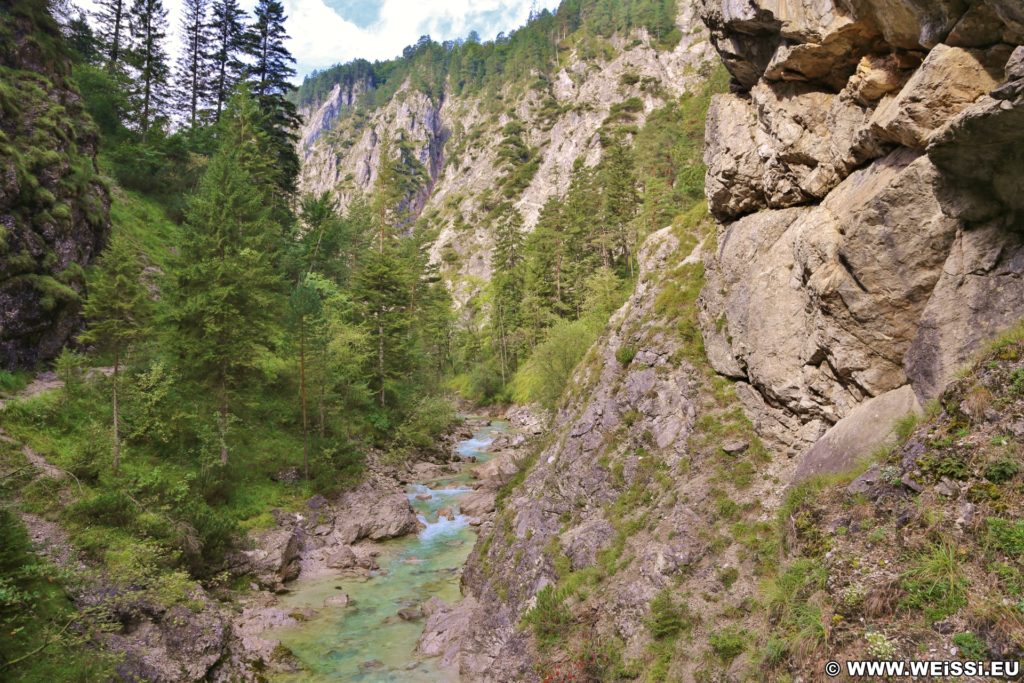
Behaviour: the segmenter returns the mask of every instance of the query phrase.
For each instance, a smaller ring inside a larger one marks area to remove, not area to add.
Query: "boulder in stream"
[[[324,602],[324,607],[345,607],[352,603],[349,595],[345,593],[339,593],[341,594],[330,596]]]
[[[400,618],[405,621],[416,621],[421,619],[425,616],[422,608],[417,606],[418,607],[408,607],[400,609],[397,613]]]

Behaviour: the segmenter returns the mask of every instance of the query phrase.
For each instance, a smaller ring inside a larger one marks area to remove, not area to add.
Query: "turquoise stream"
[[[417,658],[413,652],[424,622],[406,622],[397,616],[398,609],[417,606],[436,596],[451,603],[460,599],[459,576],[477,535],[458,511],[459,498],[470,492],[471,464],[454,476],[408,486],[409,500],[426,527],[418,534],[384,543],[378,560],[381,570],[367,580],[333,577],[305,581],[298,579],[281,601],[285,608],[315,608],[318,616],[297,626],[274,633],[301,661],[307,670],[275,678],[279,681],[321,683],[329,681],[427,683],[458,681],[457,672],[441,668],[435,660]],[[459,443],[458,452],[482,462],[488,458],[487,450],[495,434],[507,428],[501,422],[479,428],[472,438]],[[323,607],[325,599],[344,591],[353,600],[347,607]],[[456,512],[454,520],[438,519],[437,511],[446,506]],[[416,500],[416,494],[430,493],[429,500]]]

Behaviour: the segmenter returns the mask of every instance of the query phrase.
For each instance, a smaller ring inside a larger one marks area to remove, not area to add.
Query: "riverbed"
[[[315,609],[315,616],[297,626],[273,634],[298,658],[306,670],[274,678],[283,682],[389,682],[418,683],[458,681],[458,672],[440,667],[436,659],[419,659],[413,651],[423,629],[423,620],[405,621],[397,615],[400,609],[418,607],[434,596],[451,603],[460,599],[459,579],[477,535],[458,508],[460,498],[471,492],[473,462],[467,462],[456,475],[408,485],[406,494],[424,527],[419,533],[381,544],[381,554],[377,559],[380,569],[366,580],[337,577],[329,577],[304,581],[301,577],[289,587],[291,592],[282,597],[281,606],[294,610]],[[479,463],[486,461],[493,438],[506,429],[505,423],[495,422],[477,427],[472,437],[457,444],[458,453]],[[345,593],[351,598],[348,606],[324,606],[326,599]],[[450,507],[455,518],[438,517],[439,510]]]

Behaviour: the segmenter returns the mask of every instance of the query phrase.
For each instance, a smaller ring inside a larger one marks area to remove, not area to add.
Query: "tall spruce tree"
[[[184,46],[178,60],[176,79],[176,102],[178,111],[188,120],[190,127],[195,128],[203,107],[209,101],[215,75],[212,71],[214,67],[211,51],[213,35],[209,12],[210,8],[209,0],[184,0],[181,30]]]
[[[268,189],[249,170],[258,163],[262,148],[258,109],[250,97],[240,93],[225,111],[226,126],[220,150],[214,155],[188,207],[176,286],[171,301],[171,319],[174,324],[174,340],[183,370],[216,399],[221,463],[227,465],[229,454],[228,430],[236,400],[277,333],[276,324],[283,302],[283,283],[273,266],[271,255],[280,248],[280,228],[273,219]]]
[[[87,16],[80,10],[77,14],[69,17],[64,29],[67,44],[78,62],[88,64],[97,64],[100,57],[100,46],[94,31],[90,25]]]
[[[116,232],[107,249],[99,260],[96,275],[89,283],[89,294],[83,308],[84,317],[89,321],[87,330],[80,337],[81,342],[96,344],[102,351],[110,353],[113,359],[113,371],[111,379],[112,423],[112,469],[116,473],[119,469],[121,452],[119,392],[121,366],[131,347],[151,332],[152,308],[149,294],[142,282],[143,267],[137,248],[122,234]]]
[[[133,122],[144,138],[158,117],[164,113],[167,102],[167,89],[170,73],[165,46],[167,34],[167,12],[161,0],[134,0],[129,17],[132,40],[129,63],[136,71],[130,95]]]
[[[264,127],[276,149],[278,166],[282,172],[281,179],[283,183],[280,189],[283,194],[294,194],[299,167],[299,161],[295,146],[297,139],[295,131],[300,122],[294,105],[286,96],[293,88],[290,81],[296,73],[293,65],[296,61],[284,44],[288,36],[284,25],[286,20],[283,5],[277,0],[258,0],[246,41],[251,63],[248,68],[248,80],[250,89],[256,97],[263,115]]]
[[[219,121],[223,110],[238,84],[242,80],[244,65],[241,59],[246,47],[245,12],[238,6],[238,0],[213,0],[211,24],[213,47],[210,56],[212,63],[211,100],[215,110],[215,120]]]
[[[491,327],[493,332],[494,343],[499,359],[503,385],[507,382],[511,372],[515,371],[520,351],[520,341],[516,332],[520,326],[520,306],[523,294],[523,220],[518,210],[506,202],[496,211],[503,217],[495,224],[495,244],[492,257],[493,275],[491,283],[492,297]]]
[[[386,408],[410,366],[412,359],[410,334],[412,298],[415,283],[408,261],[402,253],[397,227],[405,214],[401,203],[402,191],[401,156],[388,138],[382,141],[378,174],[374,194],[373,221],[374,238],[371,249],[363,255],[353,283],[355,299],[361,304],[363,320],[369,330],[374,346],[375,358],[371,372],[371,386],[381,408]]]
[[[125,53],[125,48],[129,43],[129,26],[128,15],[130,0],[98,0],[95,15],[98,36],[107,70],[111,72],[117,71],[123,64]]]

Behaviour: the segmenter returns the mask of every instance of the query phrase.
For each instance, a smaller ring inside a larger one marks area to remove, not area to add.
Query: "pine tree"
[[[184,43],[184,49],[179,57],[176,79],[177,101],[178,109],[187,119],[191,128],[195,128],[201,109],[210,98],[214,75],[212,71],[213,66],[210,48],[213,38],[209,14],[209,0],[184,0],[181,32]]]
[[[245,51],[245,30],[244,21],[247,14],[238,6],[238,0],[213,0],[211,26],[213,37],[213,49],[210,56],[212,64],[211,99],[215,107],[215,120],[219,121],[224,107],[242,78],[244,66],[240,58]]]
[[[144,137],[164,110],[167,98],[166,91],[170,74],[164,43],[167,35],[167,12],[161,0],[134,0],[129,16],[132,41],[129,63],[137,71],[130,97],[135,125]]]
[[[284,44],[288,37],[284,25],[286,19],[283,6],[278,0],[259,0],[253,13],[254,21],[249,30],[246,42],[251,62],[248,68],[248,80],[251,91],[256,97],[264,117],[264,127],[277,151],[277,165],[282,170],[280,191],[285,194],[294,193],[299,167],[299,161],[295,146],[297,139],[295,131],[300,122],[294,105],[286,96],[293,88],[290,81],[296,73],[293,65],[295,60]]]
[[[516,333],[520,326],[520,306],[523,294],[523,221],[518,211],[509,204],[504,204],[496,211],[502,217],[495,226],[495,245],[492,258],[493,274],[491,284],[492,314],[491,325],[499,359],[503,385],[507,382],[510,375],[517,365],[520,348]]]
[[[79,12],[69,19],[64,30],[68,46],[79,62],[87,64],[96,64],[100,57],[98,40],[84,13]]]
[[[353,283],[355,298],[361,305],[363,319],[369,330],[375,346],[376,357],[373,365],[371,385],[381,408],[388,407],[388,401],[413,361],[409,334],[411,322],[412,297],[415,286],[408,262],[403,256],[396,229],[406,215],[401,203],[404,196],[401,154],[395,155],[391,142],[385,138],[382,142],[379,170],[373,197],[373,243],[369,251],[363,255]]]
[[[118,71],[124,59],[125,48],[129,42],[129,23],[128,18],[129,0],[97,0],[98,8],[94,16],[98,27],[98,36],[107,70],[111,72]]]
[[[184,372],[205,388],[216,400],[222,465],[228,462],[228,428],[235,399],[277,333],[275,325],[282,302],[282,281],[275,271],[270,255],[279,248],[279,227],[272,219],[269,197],[247,168],[261,149],[255,104],[246,95],[238,95],[225,111],[226,124],[221,148],[212,159],[187,210],[181,264],[171,305],[171,317],[175,330],[174,339]]]
[[[113,358],[112,391],[112,468],[116,474],[119,468],[121,451],[119,395],[120,371],[122,363],[132,346],[150,333],[152,307],[148,292],[141,281],[143,268],[136,246],[121,234],[115,233],[107,249],[99,260],[95,277],[89,283],[89,294],[83,308],[84,317],[89,321],[88,330],[79,337],[82,342],[96,344],[102,351],[111,353]]]
[[[303,278],[294,288],[289,299],[289,309],[297,327],[299,374],[299,389],[300,407],[303,435],[303,450],[304,478],[309,479],[309,425],[307,391],[307,355],[309,331],[311,326],[315,327],[318,321],[322,319],[322,302],[316,290]]]
[[[601,204],[600,223],[602,227],[598,237],[602,258],[602,267],[611,267],[617,255],[622,255],[626,260],[630,275],[632,275],[633,266],[632,262],[633,240],[630,235],[629,226],[636,214],[638,200],[633,159],[621,136],[616,136],[606,145],[600,167],[599,180],[601,187]]]

